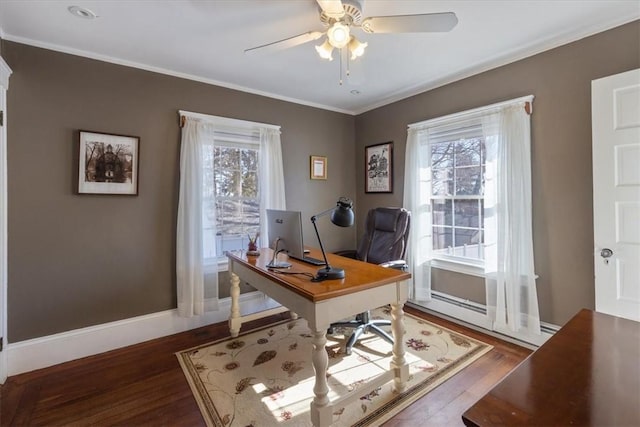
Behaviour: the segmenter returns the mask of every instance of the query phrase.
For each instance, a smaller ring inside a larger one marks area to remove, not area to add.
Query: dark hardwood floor
[[[226,322],[217,324],[35,371],[11,377],[1,387],[0,426],[115,426],[202,426],[204,422],[174,353],[195,346],[229,336]],[[493,345],[494,349],[387,422],[384,426],[462,426],[461,415],[525,358],[530,354],[530,350],[514,345],[417,311],[407,307],[407,311]],[[284,314],[249,323],[246,328],[253,328],[288,316]]]

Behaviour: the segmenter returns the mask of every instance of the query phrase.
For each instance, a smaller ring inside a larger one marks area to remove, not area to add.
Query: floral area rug
[[[178,352],[178,358],[206,422],[210,426],[311,426],[309,408],[313,398],[314,372],[311,360],[312,344],[310,331],[304,318],[272,325],[231,338]],[[333,426],[358,426],[379,425],[397,413],[490,350],[491,346],[405,313],[405,337],[406,358],[410,365],[410,378],[403,393],[392,392],[393,380],[343,407],[334,408]],[[334,335],[327,335],[326,350],[329,356],[328,382],[330,399],[349,393],[358,393],[358,389],[370,378],[388,369],[392,355],[392,345],[373,334],[362,336],[348,357],[344,352],[344,345],[352,329],[336,328]],[[372,311],[372,318],[391,319],[387,307]]]

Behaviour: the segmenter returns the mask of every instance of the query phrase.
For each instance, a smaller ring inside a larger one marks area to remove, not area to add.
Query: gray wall
[[[530,94],[535,95],[532,123],[532,155],[534,247],[541,319],[561,326],[581,308],[594,308],[592,188],[591,131],[591,80],[640,67],[640,21],[631,23],[478,75],[424,93],[360,115],[356,119],[356,152],[358,216],[357,223],[362,228],[364,212],[375,206],[402,205],[403,192],[404,156],[408,124]],[[394,141],[395,191],[389,195],[369,195],[364,192],[364,146],[385,141]],[[477,301],[478,278],[468,277],[469,293],[462,285],[460,275],[448,282],[452,275],[434,274],[434,288]]]
[[[8,341],[14,342],[159,311],[176,308],[175,271],[175,233],[178,193],[180,132],[177,113],[179,109],[252,121],[281,125],[288,208],[302,211],[306,218],[333,205],[340,194],[355,198],[355,178],[354,117],[164,75],[14,43],[3,40],[2,55],[13,71],[7,96],[10,119],[8,126]],[[140,158],[139,197],[75,195],[78,129],[140,136]],[[318,223],[328,250],[351,248],[355,245],[355,228],[339,230],[327,220]],[[328,181],[312,181],[309,177],[309,155],[328,155]],[[315,237],[309,222],[305,230],[305,241],[314,244]]]

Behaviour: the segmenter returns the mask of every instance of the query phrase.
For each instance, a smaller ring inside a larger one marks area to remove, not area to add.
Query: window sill
[[[431,259],[431,267],[440,269],[474,276],[483,278],[487,278],[486,277],[484,266],[481,266],[474,264],[457,261],[441,259]],[[540,275],[534,274],[534,278],[538,280]]]
[[[485,276],[484,267],[474,264],[457,261],[441,259],[431,259],[431,267],[440,269],[484,278]]]
[[[204,268],[204,274],[211,274],[217,272],[221,272],[228,271],[228,261],[227,257],[221,257],[221,258],[205,260]]]

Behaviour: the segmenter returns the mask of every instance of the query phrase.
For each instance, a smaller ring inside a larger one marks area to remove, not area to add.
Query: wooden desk
[[[563,425],[590,426],[640,426],[640,323],[583,309],[543,345],[533,353],[477,403],[464,413],[463,420],[467,426],[540,426]]]
[[[328,398],[329,389],[326,377],[328,365],[328,355],[325,349],[327,329],[331,323],[380,306],[391,304],[392,328],[394,338],[404,335],[403,307],[408,295],[408,273],[330,254],[328,258],[331,266],[345,269],[345,279],[312,283],[310,277],[302,275],[278,274],[265,268],[272,256],[272,250],[263,247],[260,257],[248,257],[242,252],[228,252],[232,302],[229,324],[232,337],[238,335],[243,322],[284,310],[279,308],[241,317],[239,310],[240,278],[307,320],[313,336],[312,362],[315,372],[314,398],[311,404],[311,420],[314,426],[329,426],[332,421],[333,407],[357,399],[362,395],[393,379],[395,390],[402,391],[408,378],[408,368],[402,339],[395,339],[390,370],[372,381],[356,395],[347,395],[330,402]],[[319,267],[289,259],[293,265],[288,271],[305,272],[315,274]],[[321,259],[320,251],[312,250],[310,256]]]

